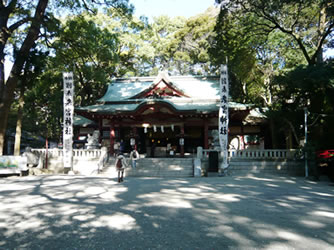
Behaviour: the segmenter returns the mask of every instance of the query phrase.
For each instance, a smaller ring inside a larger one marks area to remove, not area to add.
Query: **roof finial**
[[[163,79],[166,83],[169,83],[171,81],[167,70],[162,70],[160,71],[159,71],[158,75],[155,80],[154,82],[157,83],[155,82],[159,82]]]

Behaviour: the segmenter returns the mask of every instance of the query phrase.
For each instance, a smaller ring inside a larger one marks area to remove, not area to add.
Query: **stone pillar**
[[[114,151],[115,135],[115,128],[113,123],[110,123],[110,155],[114,155],[115,152]]]
[[[181,140],[182,138],[183,140],[183,142],[184,142],[184,125],[183,123],[180,128],[180,135],[181,133],[180,142]],[[180,145],[180,153],[181,157],[184,157],[184,147],[184,143],[183,144],[183,145]]]
[[[197,157],[198,159],[202,159],[203,155],[203,148],[199,146],[197,148]]]

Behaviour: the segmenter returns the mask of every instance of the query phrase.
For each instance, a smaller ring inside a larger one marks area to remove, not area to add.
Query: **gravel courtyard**
[[[126,178],[123,183],[117,183],[115,178],[60,175],[52,176],[37,176],[0,178],[0,249],[227,249],[334,249],[334,185],[326,181],[314,182],[300,178],[276,176],[235,176],[211,178],[181,178],[177,179],[145,178]]]

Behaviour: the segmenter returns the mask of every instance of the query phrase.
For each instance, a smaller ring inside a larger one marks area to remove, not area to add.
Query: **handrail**
[[[298,150],[296,149],[265,149],[261,150],[257,149],[247,149],[243,150],[228,150],[228,155],[229,159],[282,159],[293,159],[295,155]],[[209,152],[220,152],[220,150],[210,149],[203,149],[203,157],[207,159]]]
[[[265,149],[261,150],[257,149],[246,149],[244,150],[228,150],[228,155],[229,159],[288,159],[293,159],[299,149]],[[74,158],[78,157],[83,158],[99,158],[101,155],[101,149],[73,149],[73,156]],[[48,157],[63,157],[63,150],[55,148],[56,149],[48,149]],[[208,158],[209,152],[220,152],[220,150],[212,149],[202,149],[202,158]],[[46,149],[32,149],[32,152],[36,152],[40,155],[46,155]]]
[[[101,154],[101,149],[73,149],[73,156],[74,158],[78,157],[83,158],[99,158]],[[63,151],[64,150],[55,148],[56,149],[48,149],[48,156],[52,158],[53,157],[63,157]],[[46,149],[32,149],[32,152],[35,152],[40,155],[45,155],[46,153]]]

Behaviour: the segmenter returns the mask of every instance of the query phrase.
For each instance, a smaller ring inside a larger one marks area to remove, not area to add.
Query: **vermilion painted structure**
[[[100,131],[102,143],[110,148],[112,154],[115,141],[123,140],[125,144],[125,150],[130,151],[133,141],[141,153],[158,156],[169,155],[170,148],[181,157],[188,153],[194,153],[198,145],[209,149],[212,138],[211,133],[218,128],[219,89],[219,77],[171,76],[161,71],[157,77],[136,77],[125,79],[117,79],[110,84],[107,91],[103,97],[99,99],[95,105],[75,108],[75,113],[88,119],[95,123]],[[263,129],[265,125],[265,117],[250,105],[229,102],[230,118],[229,135],[230,141],[237,138],[236,144],[239,149],[245,146],[244,135],[248,135],[259,138],[263,137]],[[92,131],[86,128],[81,128],[80,134],[91,133]]]

